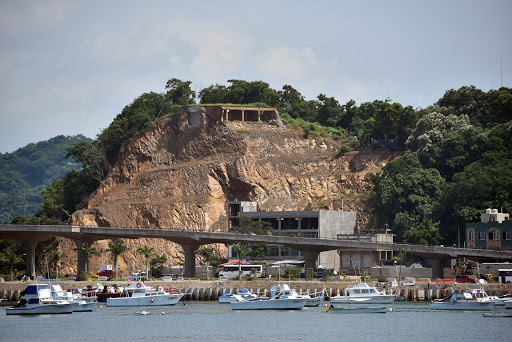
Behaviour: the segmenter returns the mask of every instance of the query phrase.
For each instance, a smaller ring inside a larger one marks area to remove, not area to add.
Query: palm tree
[[[160,271],[163,266],[167,261],[167,257],[164,255],[158,256],[157,254],[153,254],[155,255],[155,257],[151,259],[150,263],[151,267],[158,271],[159,274],[160,272]]]
[[[117,280],[118,276],[118,256],[119,256],[123,253],[128,250],[128,248],[122,241],[118,240],[119,241],[113,241],[108,243],[109,248],[108,250],[112,255],[115,267],[115,277]]]
[[[401,248],[398,250],[398,254],[394,257],[393,256],[393,260],[398,261],[400,261],[400,270],[398,276],[399,280],[398,278],[399,283],[401,279],[401,272],[403,263],[406,255],[406,251],[405,248]]]
[[[241,269],[241,259],[247,255],[251,253],[252,250],[246,245],[244,244],[236,244],[232,246],[235,250],[238,256],[239,260],[239,279],[241,279],[242,270]]]
[[[91,255],[100,255],[100,254],[96,249],[95,247],[91,247],[87,242],[83,242],[81,246],[74,249],[76,251],[81,253],[85,259],[85,280],[87,280],[88,276],[88,260]]]
[[[8,267],[9,265],[11,281],[13,281],[13,267],[23,262],[23,258],[17,253],[9,248],[8,247],[5,251],[0,254],[0,260],[3,262],[7,263]]]
[[[148,270],[148,262],[150,258],[154,255],[155,255],[154,250],[155,249],[151,247],[151,248],[146,245],[142,246],[144,247],[138,247],[136,251],[139,253],[143,254],[145,258],[146,272],[146,276],[149,277]]]
[[[206,265],[206,279],[209,280],[209,277],[208,268],[211,263],[218,259],[218,256],[215,251],[214,248],[210,247],[203,247],[198,250],[197,251],[196,253],[202,257]]]
[[[56,270],[56,278],[60,278],[58,277],[58,273],[59,261],[61,260],[67,256],[66,254],[58,250],[52,250],[50,253],[50,257],[52,262],[55,264]]]

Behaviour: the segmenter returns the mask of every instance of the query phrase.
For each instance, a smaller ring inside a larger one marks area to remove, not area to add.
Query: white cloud
[[[316,72],[322,71],[329,67],[329,66],[320,62],[317,56],[311,47],[299,47],[295,48],[283,46],[283,47],[270,48],[257,55],[257,63],[262,73],[278,75],[285,78],[288,77],[295,78],[308,76]]]

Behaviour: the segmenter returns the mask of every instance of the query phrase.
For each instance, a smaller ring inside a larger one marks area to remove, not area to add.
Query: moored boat
[[[260,298],[252,300],[245,300],[241,297],[235,295],[237,302],[232,302],[231,305],[233,310],[299,310],[303,309],[307,302],[307,298],[302,296],[298,295],[296,291],[290,289],[288,285],[284,284],[285,285],[273,285],[270,290],[271,296],[270,298]]]
[[[112,307],[141,306],[166,306],[175,305],[184,295],[180,293],[168,292],[162,289],[155,289],[148,287],[141,281],[138,281],[133,283],[124,289],[124,297],[107,298],[107,306]]]
[[[340,303],[363,304],[387,304],[391,303],[396,300],[396,295],[387,294],[383,292],[379,291],[374,287],[370,287],[367,283],[360,283],[355,285],[347,287],[348,295],[346,296],[342,296],[340,295],[331,297],[330,300],[331,303]]]
[[[47,284],[30,284],[21,294],[20,300],[14,307],[6,309],[6,315],[20,315],[43,314],[68,314],[73,312],[73,304],[66,300],[57,300],[52,298],[51,290]]]
[[[512,312],[493,312],[491,313],[482,313],[483,317],[512,317]]]
[[[238,299],[234,296],[236,295],[240,297],[244,300],[252,300],[257,299],[260,297],[258,295],[251,293],[248,289],[242,288],[244,289],[241,289],[235,294],[228,293],[224,294],[218,298],[219,303],[227,303],[236,302]]]
[[[56,300],[65,300],[70,302],[73,306],[73,312],[89,312],[94,311],[97,307],[97,301],[94,300],[95,297],[82,297],[80,293],[74,294],[70,291],[64,291],[59,284],[53,284],[50,286],[52,298]]]
[[[312,297],[309,295],[299,295],[295,289],[291,289],[288,285],[284,284],[285,285],[277,285],[271,286],[270,290],[269,290],[271,298],[272,297],[278,296],[278,292],[282,291],[285,295],[292,296],[299,298],[306,298],[307,300],[305,306],[306,307],[315,307],[319,306],[321,301],[322,297],[318,296],[316,297]]]
[[[443,299],[433,300],[430,304],[430,309],[441,310],[481,310],[488,311],[492,310],[493,302],[489,299],[484,290],[480,289],[475,290],[454,293],[453,292],[451,296]]]
[[[393,310],[388,306],[383,306],[361,307],[337,307],[331,304],[324,312],[328,312],[346,314],[370,313],[385,313],[390,312]]]

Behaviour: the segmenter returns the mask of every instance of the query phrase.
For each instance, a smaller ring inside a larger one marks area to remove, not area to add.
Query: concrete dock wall
[[[389,289],[385,292],[396,294],[400,300],[409,301],[430,301],[434,299],[438,299],[448,297],[454,292],[454,288],[446,288],[442,289],[436,288],[426,288],[418,286],[413,286],[406,288],[397,288]],[[217,301],[219,297],[226,293],[235,293],[239,291],[240,287],[220,288],[216,288],[189,287],[180,289],[181,292],[187,293],[182,300],[187,301]],[[295,288],[299,294],[308,294],[312,296],[332,297],[338,295],[347,295],[346,288],[311,288],[307,289],[301,288]],[[0,290],[0,298],[4,300],[1,305],[12,305],[20,299],[21,295],[21,290]],[[249,288],[250,291],[260,296],[269,296],[269,292],[267,288]],[[485,290],[489,296],[493,295],[500,296],[512,293],[512,289],[504,291],[492,290]]]

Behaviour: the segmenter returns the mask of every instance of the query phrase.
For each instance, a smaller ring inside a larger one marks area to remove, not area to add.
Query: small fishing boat
[[[124,289],[125,292],[123,297],[107,298],[107,306],[112,307],[142,306],[167,306],[176,305],[178,301],[182,298],[184,294],[178,293],[175,291],[169,292],[162,289],[156,289],[146,286],[142,281],[138,281],[131,284]]]
[[[348,295],[346,296],[334,296],[330,298],[330,302],[334,304],[340,303],[363,304],[387,304],[391,303],[396,300],[396,295],[389,295],[383,292],[379,291],[374,287],[370,287],[367,283],[360,283],[355,285],[347,287]]]
[[[89,312],[94,311],[97,307],[98,302],[93,299],[96,297],[83,297],[80,293],[74,294],[69,291],[64,291],[59,284],[53,284],[50,286],[52,298],[56,300],[65,300],[70,302],[73,306],[73,312]]]
[[[307,298],[302,296],[298,295],[296,291],[290,289],[288,285],[272,285],[270,291],[273,295],[269,298],[260,298],[252,300],[245,300],[241,297],[235,295],[237,302],[232,302],[231,305],[233,310],[299,310],[303,309],[307,302]]]
[[[286,285],[279,285],[271,286],[270,290],[269,290],[271,298],[272,297],[278,296],[278,292],[282,291],[285,295],[294,296],[298,298],[306,298],[307,300],[305,306],[306,307],[318,307],[320,304],[322,297],[318,296],[316,297],[312,297],[309,295],[299,295],[295,289],[291,289],[288,285],[284,284]]]
[[[430,309],[441,310],[479,310],[490,311],[493,307],[493,303],[488,297],[483,289],[477,289],[470,291],[466,291],[459,293],[453,293],[449,298],[439,299],[433,300],[430,304]]]
[[[482,313],[483,317],[512,317],[512,312],[492,312],[490,313]]]
[[[74,304],[73,304],[66,300],[53,299],[50,288],[47,284],[31,284],[22,292],[20,300],[14,307],[6,309],[6,315],[20,315],[43,314],[69,314],[73,312]]]
[[[384,306],[362,307],[337,307],[331,304],[325,311],[325,312],[329,312],[345,314],[349,314],[372,313],[383,313],[392,312],[392,308],[388,306]]]

